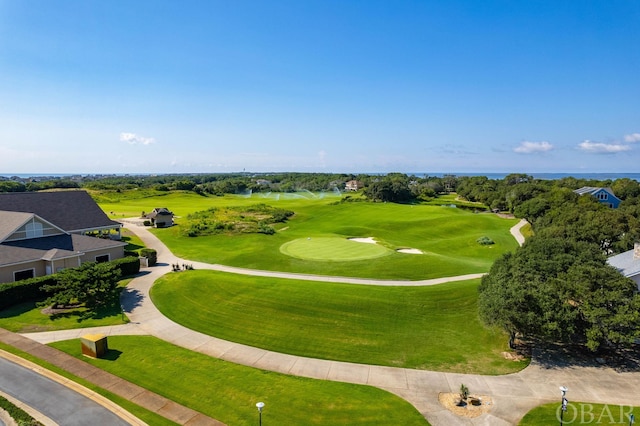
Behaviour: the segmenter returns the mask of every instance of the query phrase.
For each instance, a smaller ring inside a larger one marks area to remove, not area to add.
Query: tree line
[[[547,341],[581,344],[594,351],[601,349],[615,349],[632,345],[640,336],[640,295],[636,284],[607,263],[607,257],[629,250],[640,240],[640,186],[637,181],[628,179],[600,182],[568,178],[555,181],[539,181],[524,175],[513,175],[499,182],[480,178],[470,178],[459,182],[458,194],[488,204],[492,207],[511,211],[517,217],[528,219],[535,234],[513,253],[507,253],[495,262],[479,287],[479,315],[486,324],[499,326],[509,333],[511,343],[516,335]],[[600,203],[590,195],[579,196],[573,191],[581,186],[610,187],[622,201],[617,210]]]

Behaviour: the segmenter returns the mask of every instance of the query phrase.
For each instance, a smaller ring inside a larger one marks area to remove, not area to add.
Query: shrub
[[[140,270],[140,261],[137,255],[133,256],[130,256],[115,260],[111,262],[121,271],[121,277],[136,275]]]
[[[469,396],[469,389],[466,385],[462,384],[461,383],[460,392],[460,396],[461,400],[466,401]]]
[[[148,259],[148,266],[153,266],[157,264],[157,254],[156,250],[148,248],[143,248],[141,249],[140,250],[140,256],[145,257]]]
[[[484,245],[491,245],[495,244],[494,241],[489,238],[489,237],[484,236],[482,237],[481,237],[476,240],[479,244]]]
[[[48,275],[50,276],[38,277],[11,283],[4,283],[0,284],[0,309],[2,309],[22,302],[43,300],[48,296],[47,292],[41,289],[42,286],[54,284],[56,281],[55,275]]]
[[[143,225],[148,227],[152,225],[151,221],[149,220],[145,220],[143,223]]]

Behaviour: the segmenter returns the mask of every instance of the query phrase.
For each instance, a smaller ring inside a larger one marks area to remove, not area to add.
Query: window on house
[[[33,278],[35,275],[35,270],[33,269],[28,269],[26,270],[18,271],[14,272],[14,281],[18,281]]]
[[[26,237],[29,238],[33,238],[42,237],[43,235],[43,227],[42,223],[36,222],[27,223],[25,229],[26,233]]]
[[[608,196],[606,192],[601,192],[598,194],[598,198],[601,200],[607,200],[608,198]]]
[[[107,262],[111,259],[110,258],[109,254],[105,254],[105,255],[96,256],[96,258],[95,258],[97,263],[102,263]]]

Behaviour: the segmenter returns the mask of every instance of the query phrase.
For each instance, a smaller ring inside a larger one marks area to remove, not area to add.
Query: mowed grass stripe
[[[263,401],[266,405],[263,414],[264,424],[275,425],[429,425],[413,406],[395,395],[373,387],[295,377],[238,365],[184,349],[149,336],[109,336],[109,355],[104,359],[91,359],[83,356],[79,350],[79,340],[56,342],[52,346],[91,364],[186,406],[217,419],[229,425],[257,425],[256,402]]]
[[[362,286],[243,276],[210,271],[184,271],[163,276],[153,287],[151,293],[154,302],[165,315],[184,326],[219,338],[279,352],[317,358],[361,363],[466,373],[503,374],[520,370],[526,364],[505,360],[500,353],[506,349],[507,337],[498,330],[483,328],[477,316],[477,280],[426,287],[392,287]]]
[[[345,238],[319,237],[312,238],[308,237],[291,241],[284,244],[280,247],[280,251],[285,254],[296,258],[303,259],[326,261],[351,261],[369,259],[385,256],[393,253],[393,251],[377,244],[364,243],[351,241]]]

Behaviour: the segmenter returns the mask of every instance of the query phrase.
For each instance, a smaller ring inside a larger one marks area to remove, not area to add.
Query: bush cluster
[[[41,301],[52,295],[42,288],[48,286],[54,286],[58,282],[56,274],[46,276],[33,278],[10,283],[0,283],[0,310],[10,306],[29,301]],[[136,275],[140,269],[140,262],[138,256],[134,257],[126,257],[109,262],[119,269],[122,277]]]
[[[38,301],[43,300],[50,295],[41,288],[44,286],[56,283],[55,274],[42,277],[37,277],[25,280],[9,283],[0,283],[0,309],[2,309],[20,303],[28,301]]]
[[[484,245],[491,245],[495,244],[493,240],[486,236],[482,236],[476,240],[479,244]]]

